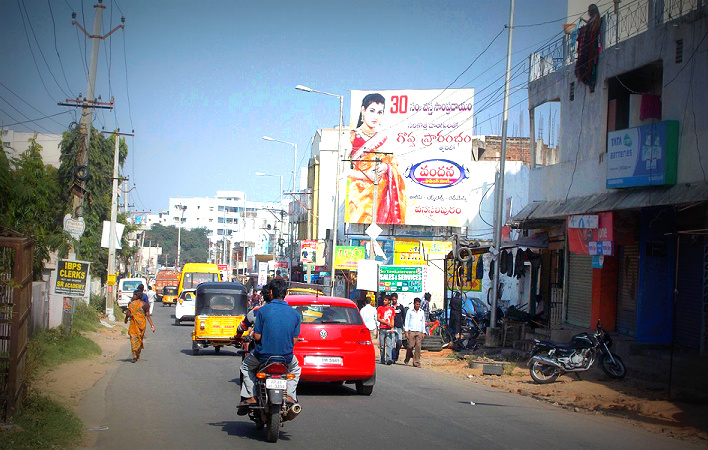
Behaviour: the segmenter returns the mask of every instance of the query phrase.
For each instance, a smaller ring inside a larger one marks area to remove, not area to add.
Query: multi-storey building
[[[541,298],[551,307],[553,322],[588,328],[601,319],[602,326],[643,342],[660,343],[675,342],[686,347],[708,352],[708,301],[706,296],[708,241],[704,236],[708,230],[708,94],[706,83],[708,76],[708,6],[702,0],[635,0],[603,4],[598,17],[589,17],[586,2],[569,0],[565,36],[530,56],[529,105],[532,127],[535,109],[546,103],[555,101],[561,116],[557,162],[545,166],[531,165],[528,207],[514,217],[515,226],[527,229],[543,229],[550,232],[553,241],[546,260],[551,268],[543,276]]]

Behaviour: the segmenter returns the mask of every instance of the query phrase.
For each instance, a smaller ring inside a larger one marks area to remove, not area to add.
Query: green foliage
[[[14,418],[14,422],[21,430],[4,431],[0,432],[0,448],[27,449],[42,449],[71,448],[79,446],[83,438],[84,427],[81,421],[70,409],[47,397],[39,395],[33,391],[23,401],[23,403]]]
[[[31,237],[35,239],[34,262],[34,278],[40,280],[44,267],[44,262],[48,260],[50,252],[57,249],[66,242],[63,230],[60,188],[57,178],[57,169],[43,163],[41,153],[42,147],[36,141],[36,136],[29,140],[29,148],[18,157],[9,161],[5,155],[4,150],[0,151],[0,225],[7,227]]]
[[[93,293],[90,297],[89,305],[98,312],[101,313],[105,313],[105,308],[106,296],[104,295],[93,295]]]
[[[192,262],[206,262],[208,258],[208,254],[209,242],[206,228],[198,228],[194,229],[182,229],[181,234],[181,264]],[[145,240],[152,240],[153,245],[160,246],[163,248],[162,255],[158,258],[158,264],[169,266],[173,266],[176,260],[178,233],[177,227],[173,226],[166,227],[159,224],[154,224],[150,230],[145,233]]]
[[[100,347],[93,341],[75,331],[66,336],[62,333],[61,327],[53,329],[40,331],[33,336],[29,343],[28,363],[36,372],[28,374],[30,380],[39,372],[59,365],[66,362],[87,358],[93,355],[100,355],[102,351]]]
[[[90,304],[87,304],[82,301],[77,301],[75,304],[75,308],[72,329],[80,332],[91,331],[95,331],[100,327],[98,310]]]
[[[101,277],[102,281],[106,281],[108,250],[100,247],[103,220],[110,220],[115,136],[107,138],[92,127],[88,157],[89,177],[84,184],[88,194],[83,201],[83,216],[86,228],[80,240],[74,247],[79,259],[91,262],[91,271],[93,275]],[[60,166],[58,176],[63,195],[64,214],[71,213],[72,206],[70,189],[74,181],[74,171],[77,165],[76,158],[84,143],[78,124],[73,124],[68,131],[64,133],[61,145]],[[137,228],[133,225],[128,225],[125,215],[119,215],[117,221],[127,225],[121,243],[123,249],[116,254],[124,259],[133,255],[138,250],[128,245],[127,236]],[[124,139],[119,141],[119,165],[123,166],[128,154],[128,149]]]

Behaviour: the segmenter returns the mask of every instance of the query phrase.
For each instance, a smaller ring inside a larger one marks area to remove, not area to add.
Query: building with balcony
[[[708,7],[703,0],[638,0],[609,3],[594,22],[579,21],[580,12],[587,10],[587,3],[570,0],[563,38],[530,55],[528,100],[532,134],[535,109],[551,101],[560,108],[559,140],[555,162],[545,165],[531,163],[528,206],[512,218],[513,226],[528,230],[546,230],[553,239],[547,257],[552,269],[543,277],[541,297],[551,309],[552,325],[570,324],[585,328],[593,327],[599,318],[604,327],[646,343],[676,343],[690,349],[708,352],[708,300],[704,292],[708,274],[703,262],[708,256],[708,145],[708,38]]]

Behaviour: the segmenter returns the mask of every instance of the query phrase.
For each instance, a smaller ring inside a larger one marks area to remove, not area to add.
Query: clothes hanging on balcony
[[[641,100],[640,111],[640,120],[643,120],[651,118],[656,119],[661,119],[661,111],[662,107],[660,95],[642,94]]]
[[[600,31],[602,19],[598,16],[593,16],[587,23],[578,30],[577,44],[577,58],[575,66],[575,74],[578,80],[594,89],[597,73],[597,65],[600,49]]]

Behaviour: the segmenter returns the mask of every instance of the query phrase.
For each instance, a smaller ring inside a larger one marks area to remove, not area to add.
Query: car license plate
[[[270,379],[266,379],[266,384],[265,382],[266,389],[276,389],[283,390],[287,389],[287,381],[282,379],[276,379],[268,378]]]
[[[320,356],[305,356],[304,360],[305,364],[316,365],[342,365],[342,357]]]

